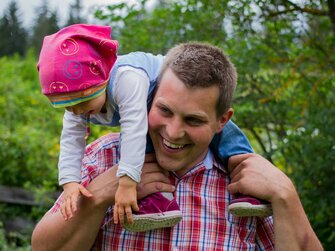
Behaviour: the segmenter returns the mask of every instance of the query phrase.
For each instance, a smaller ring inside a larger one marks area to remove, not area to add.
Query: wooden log
[[[36,199],[35,198],[34,193],[21,188],[13,187],[0,186],[0,202],[23,205],[35,206],[41,204],[34,200]]]

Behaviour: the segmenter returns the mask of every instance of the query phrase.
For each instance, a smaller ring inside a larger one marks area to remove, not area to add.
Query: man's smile
[[[171,149],[181,149],[185,147],[187,145],[183,144],[177,144],[170,142],[163,138],[163,144],[167,147]]]

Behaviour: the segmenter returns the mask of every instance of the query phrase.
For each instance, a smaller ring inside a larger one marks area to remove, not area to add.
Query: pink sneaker
[[[156,193],[146,197],[138,202],[139,211],[133,213],[133,217],[134,223],[132,224],[125,222],[124,228],[129,231],[134,232],[143,232],[155,229],[162,228],[171,227],[179,223],[182,219],[182,214],[176,201],[172,194],[164,193]]]
[[[236,199],[233,199],[229,206],[228,207],[229,212],[234,215],[237,216],[241,217],[248,216],[267,217],[271,215],[272,215],[272,207],[270,203],[269,202],[252,197],[243,195],[238,195]]]

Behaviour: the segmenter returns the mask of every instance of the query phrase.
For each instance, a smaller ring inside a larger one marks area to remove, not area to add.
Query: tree
[[[222,24],[226,6],[219,0],[212,0],[211,4],[207,4],[208,1],[159,1],[152,11],[148,10],[147,5],[147,0],[141,0],[134,4],[130,4],[126,1],[99,9],[96,13],[96,17],[103,20],[108,20],[108,22],[113,28],[113,37],[119,40],[121,54],[136,50],[148,50],[153,53],[164,53],[175,44],[180,42],[198,39],[202,41],[210,41],[216,45],[222,43],[226,38],[226,31]]]
[[[333,200],[335,196],[334,186],[335,138],[335,92],[335,0],[322,1],[256,0],[231,1],[203,0],[167,1],[160,3],[151,11],[146,8],[146,1],[144,0],[130,6],[126,1],[99,9],[95,15],[103,20],[107,20],[113,26],[113,37],[119,40],[121,54],[136,50],[141,50],[156,53],[165,53],[168,48],[177,43],[191,40],[206,41],[222,47],[230,56],[238,68],[239,80],[234,105],[236,113],[233,118],[237,123],[249,135],[256,150],[278,166],[294,179],[307,213],[316,232],[327,250],[335,250],[335,219],[333,214],[335,207]]]
[[[66,26],[74,24],[82,23],[86,23],[86,19],[81,16],[81,13],[83,8],[81,2],[81,0],[75,0],[75,2],[74,4],[70,4],[70,8],[68,20]]]
[[[18,15],[18,9],[17,5],[15,1],[10,1],[8,8],[4,15],[0,20],[0,56],[7,55],[12,55],[16,53],[22,56],[26,53],[27,36],[27,31],[23,28],[22,23]]]
[[[31,44],[31,47],[33,47],[37,56],[39,53],[41,49],[44,36],[49,35],[58,31],[59,30],[58,21],[58,17],[56,11],[53,12],[49,11],[47,2],[48,1],[44,0],[41,5],[37,10],[37,17],[34,24],[33,29],[32,36],[30,40]]]

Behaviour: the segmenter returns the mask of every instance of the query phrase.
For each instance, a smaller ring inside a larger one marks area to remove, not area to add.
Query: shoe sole
[[[131,232],[143,232],[155,229],[171,227],[175,225],[181,221],[182,219],[182,215],[180,211],[169,211],[167,212],[154,214],[136,215],[133,214],[133,217],[134,223],[132,224],[125,222],[124,227],[127,230]]]
[[[267,217],[271,215],[272,215],[272,208],[271,204],[269,204],[263,205],[265,204],[257,205],[253,205],[249,203],[245,202],[240,202],[238,203],[234,203],[229,205],[228,208],[229,212],[234,215],[240,217],[254,216],[259,217]]]

